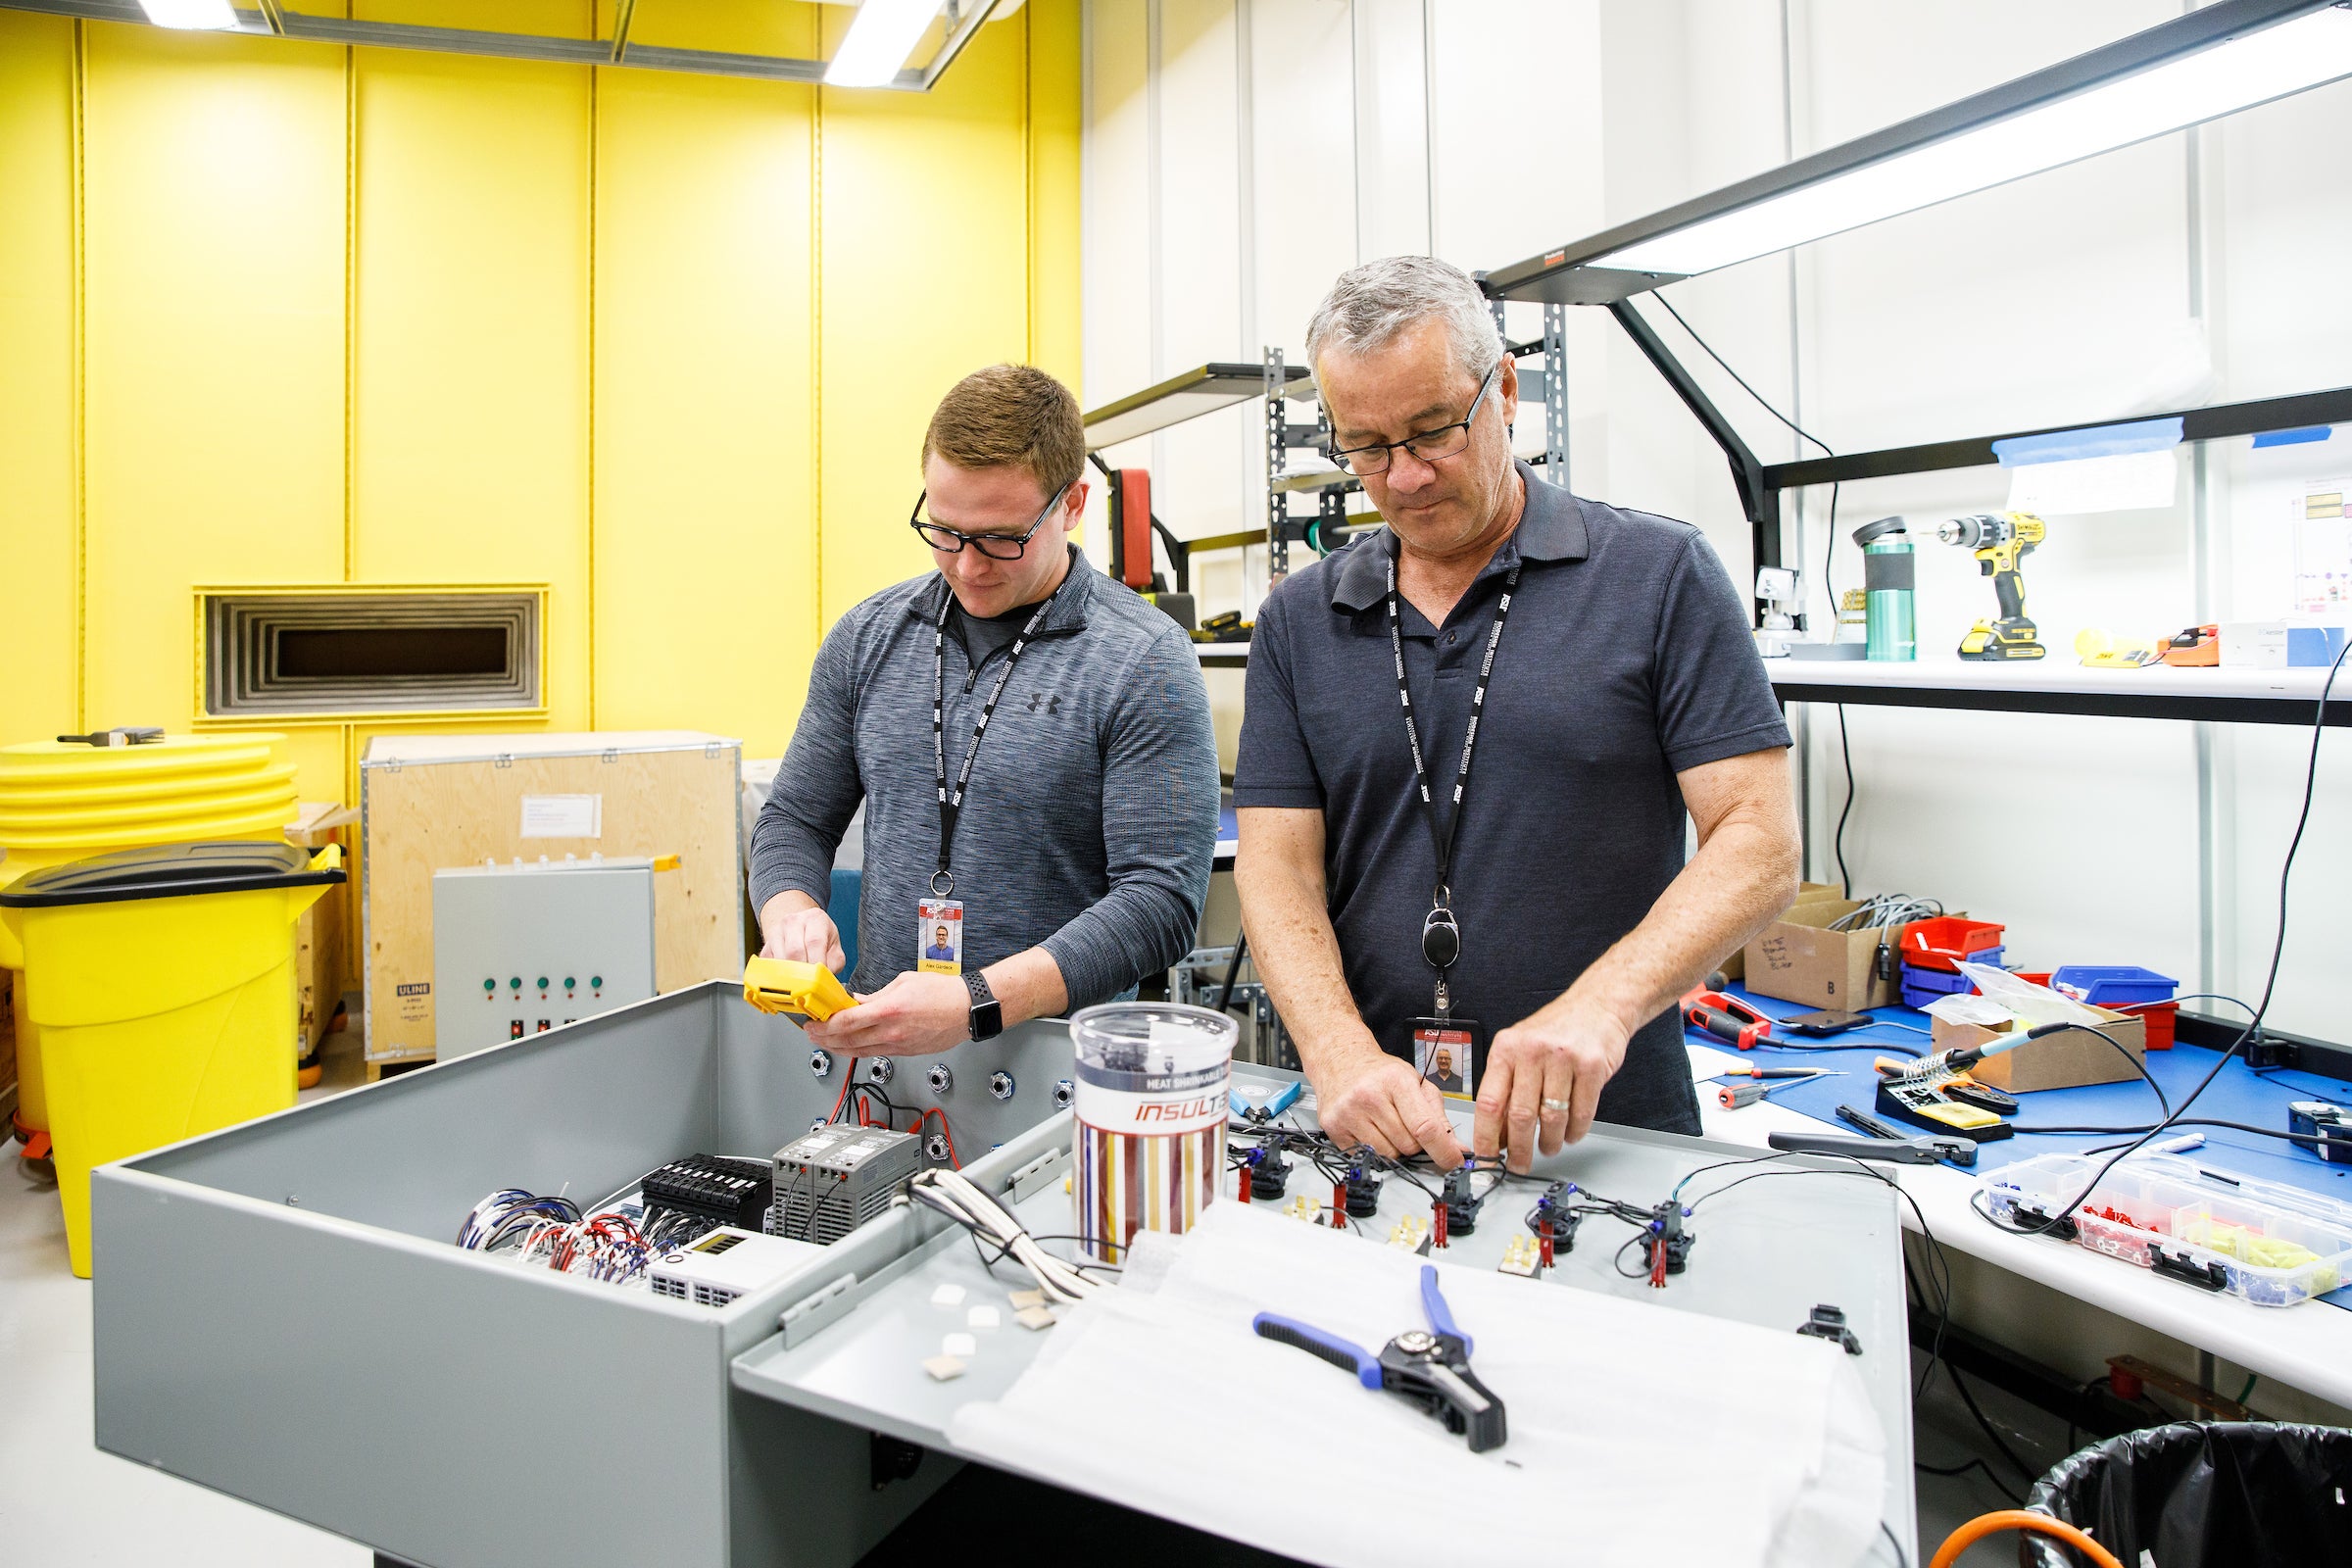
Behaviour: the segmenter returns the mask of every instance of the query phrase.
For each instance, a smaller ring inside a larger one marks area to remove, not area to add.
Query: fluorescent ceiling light
[[[2352,74],[2352,10],[2331,6],[1925,145],[1630,245],[1585,264],[1595,267],[1690,276],[1798,245],[2106,152]]]
[[[940,10],[941,0],[863,0],[825,73],[824,82],[838,86],[883,86],[893,82],[919,38]]]
[[[239,24],[230,0],[138,0],[150,23],[159,26],[182,29],[234,29]]]

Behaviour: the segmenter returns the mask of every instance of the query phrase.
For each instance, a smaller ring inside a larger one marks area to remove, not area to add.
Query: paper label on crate
[[[564,794],[560,795],[527,795],[521,798],[520,837],[524,839],[601,839],[602,794]]]
[[[1211,1087],[1178,1089],[1156,1093],[1126,1092],[1090,1083],[1081,1075],[1075,1085],[1074,1110],[1077,1121],[1105,1132],[1170,1136],[1221,1125],[1227,1116],[1227,1084],[1221,1079]]]

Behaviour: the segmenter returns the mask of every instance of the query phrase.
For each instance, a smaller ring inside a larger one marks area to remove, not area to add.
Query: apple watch
[[[969,1038],[974,1041],[988,1040],[1001,1034],[1004,1026],[1002,1003],[994,995],[984,975],[977,968],[964,972],[963,978],[971,998],[968,1026]]]

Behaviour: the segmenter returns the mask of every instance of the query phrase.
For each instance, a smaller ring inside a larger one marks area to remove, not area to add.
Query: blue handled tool
[[[1504,1405],[1469,1369],[1472,1341],[1457,1328],[1443,1295],[1435,1266],[1422,1266],[1420,1292],[1429,1330],[1408,1330],[1392,1339],[1378,1353],[1298,1320],[1261,1311],[1252,1320],[1253,1331],[1261,1337],[1298,1348],[1351,1373],[1368,1390],[1391,1393],[1415,1404],[1454,1434],[1466,1436],[1470,1452],[1481,1452],[1502,1446],[1506,1437]]]

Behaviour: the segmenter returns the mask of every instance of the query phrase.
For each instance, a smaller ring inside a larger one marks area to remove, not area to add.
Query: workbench
[[[927,1499],[956,1467],[943,1436],[950,1409],[1010,1384],[1044,1341],[1006,1323],[958,1382],[934,1384],[917,1364],[938,1348],[937,1284],[987,1285],[969,1240],[926,1208],[895,1206],[771,1283],[713,1309],[454,1248],[457,1225],[486,1192],[512,1186],[601,1200],[682,1154],[764,1152],[827,1115],[849,1064],[819,1071],[798,1027],[748,1008],[734,984],[716,981],[102,1168],[94,1178],[96,1437],[99,1447],[305,1521],[423,1568],[848,1567]],[[1887,1435],[1886,1524],[1914,1561],[1907,1336],[1894,1192],[1838,1161],[1785,1157],[1821,1179],[1747,1184],[1701,1207],[1691,1266],[1655,1293],[1612,1268],[1630,1226],[1595,1215],[1548,1281],[1792,1331],[1823,1301],[1841,1306],[1864,1350],[1856,1364]],[[889,1091],[903,1111],[936,1106],[952,1119],[970,1179],[1012,1200],[1041,1233],[1067,1230],[1069,1116],[1053,1103],[1071,1060],[1066,1026],[1046,1020],[951,1053],[956,1086],[933,1094],[922,1057],[900,1060]],[[1749,1155],[1741,1147],[1607,1129],[1538,1168],[1632,1201],[1655,1201],[1695,1166]],[[1491,1199],[1491,1218],[1446,1250],[1450,1262],[1492,1268],[1534,1197],[1524,1186]],[[882,1485],[886,1438],[938,1450],[908,1478]],[[1381,1206],[1391,1220],[1427,1200],[1392,1177]],[[582,1486],[577,1506],[560,1506],[549,1478]],[[985,1086],[1000,1068],[1018,1086],[1001,1102]],[[1690,1200],[1738,1172],[1696,1178]],[[1238,1067],[1236,1077],[1280,1080],[1274,1069]],[[1884,1537],[1865,1561],[1893,1560]]]
[[[1981,1147],[1978,1167],[1888,1166],[1940,1244],[2322,1398],[2352,1406],[2352,1287],[2291,1308],[2257,1307],[2231,1296],[2211,1294],[2061,1241],[2004,1233],[1969,1207],[1980,1175],[2010,1160],[2122,1142],[2118,1137],[2024,1135]],[[1839,1102],[1870,1110],[1874,1095],[1873,1055],[1895,1044],[1916,1052],[1932,1049],[1927,1036],[1879,1026],[1810,1044],[1852,1044],[1848,1051],[1786,1051],[1769,1045],[1741,1054],[1693,1031],[1686,1037],[1692,1060],[1706,1137],[1761,1150],[1775,1131],[1856,1133],[1834,1115]],[[2331,1165],[2285,1143],[2214,1128],[2194,1128],[2208,1137],[2200,1163],[2352,1199],[2352,1167]],[[2284,1102],[2303,1098],[2343,1099],[2344,1084],[2293,1072],[2262,1074],[2232,1060],[2190,1112],[2284,1129]],[[2020,1125],[2145,1125],[2161,1118],[2153,1097],[2136,1075],[2128,1082],[2022,1095]],[[1737,1110],[1724,1110],[1713,1096],[1713,1074],[1750,1064],[1838,1068],[1842,1076],[1818,1079]],[[2213,1064],[2215,1052],[2181,1044],[2144,1058],[2176,1105]],[[1737,990],[1735,994],[1775,1018],[1808,1009]],[[1881,1007],[1873,1015],[1926,1028],[1931,1020],[1909,1009]],[[1916,1231],[1920,1222],[1905,1208],[1902,1222]]]

